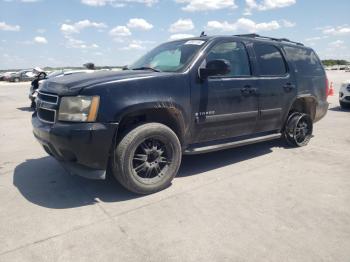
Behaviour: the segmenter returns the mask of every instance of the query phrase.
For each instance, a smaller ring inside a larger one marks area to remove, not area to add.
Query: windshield
[[[180,40],[182,41],[171,42],[163,44],[155,48],[141,58],[129,67],[129,69],[136,70],[151,69],[155,71],[172,72],[178,72],[183,70],[187,66],[203,45],[206,42],[202,40]]]

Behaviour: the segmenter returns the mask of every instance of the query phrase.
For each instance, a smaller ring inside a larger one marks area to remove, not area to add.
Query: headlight
[[[99,104],[99,100],[100,100],[99,96],[77,96],[75,97],[63,97],[60,104],[58,118],[59,121],[84,122],[94,122],[97,116]]]

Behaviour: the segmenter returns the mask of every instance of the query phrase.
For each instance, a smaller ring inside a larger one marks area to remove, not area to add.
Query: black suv
[[[253,34],[233,36],[206,36],[169,42],[156,47],[128,68],[120,72],[106,71],[55,78],[45,81],[39,89],[36,112],[33,114],[32,121],[35,136],[47,152],[62,163],[72,173],[91,178],[105,178],[107,168],[125,188],[137,193],[146,194],[161,190],[169,186],[179,169],[182,154],[193,154],[204,153],[283,137],[290,144],[296,146],[305,146],[312,136],[313,123],[325,116],[327,110],[328,81],[323,67],[314,51],[298,43],[283,39],[268,38]]]

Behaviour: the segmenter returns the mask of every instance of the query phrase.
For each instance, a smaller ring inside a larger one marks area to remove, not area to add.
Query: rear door
[[[256,128],[256,132],[261,132],[278,130],[282,127],[282,123],[285,113],[296,94],[297,93],[294,76],[289,67],[282,51],[279,46],[267,43],[255,42],[253,46],[256,59],[256,64],[259,81],[259,116]]]

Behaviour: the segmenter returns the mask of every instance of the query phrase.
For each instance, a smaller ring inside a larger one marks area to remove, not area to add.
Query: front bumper
[[[63,166],[72,174],[78,175],[93,179],[105,179],[108,160],[113,148],[113,143],[118,126],[118,123],[61,123],[49,124],[41,122],[35,112],[32,117],[32,123],[34,135],[46,152],[62,163]]]

